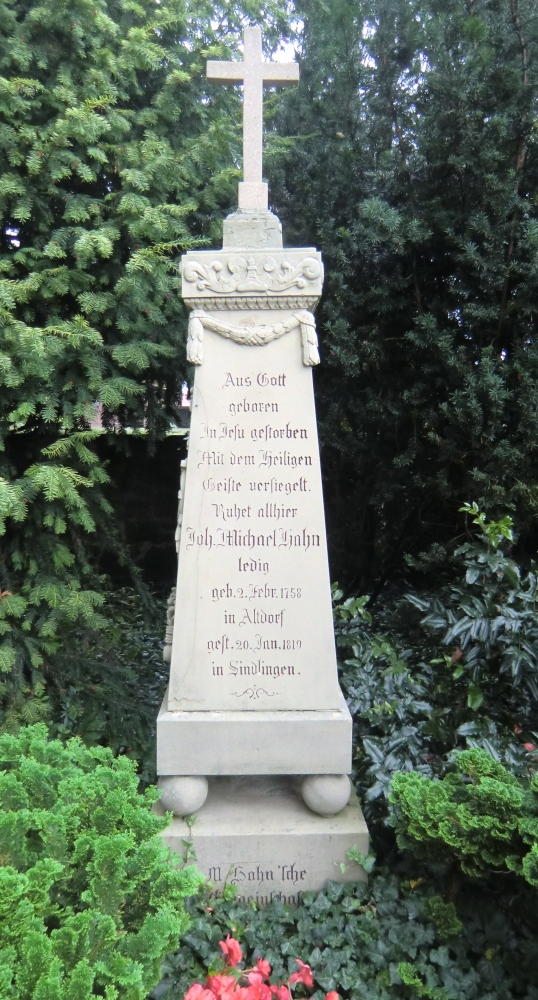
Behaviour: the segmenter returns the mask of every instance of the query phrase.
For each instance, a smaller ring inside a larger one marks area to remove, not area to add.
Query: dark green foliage
[[[475,541],[466,543],[456,549],[454,555],[466,569],[464,584],[455,583],[442,588],[433,596],[409,595],[409,599],[422,611],[428,611],[421,624],[434,631],[442,631],[444,644],[456,646],[449,661],[454,665],[453,680],[464,679],[469,708],[480,709],[487,691],[488,706],[494,704],[498,712],[504,711],[507,720],[527,721],[536,719],[538,704],[538,635],[536,611],[537,593],[536,566],[532,561],[530,571],[525,574],[505,550],[505,539],[512,540],[511,518],[506,517],[500,522],[488,522],[474,505],[468,509],[481,529]]]
[[[233,900],[214,899],[205,891],[185,903],[192,922],[178,952],[165,962],[163,983],[154,994],[163,1000],[180,1000],[192,981],[203,982],[208,966],[221,953],[217,942],[229,933],[240,940],[248,964],[260,955],[271,961],[274,982],[286,977],[297,956],[312,966],[315,980],[314,1000],[323,1000],[326,992],[333,989],[349,1000],[386,1000],[424,996],[454,1000],[536,1000],[538,993],[536,970],[537,944],[532,932],[503,914],[503,901],[476,892],[463,896],[459,906],[461,923],[436,894],[435,883],[420,884],[412,867],[406,875],[382,872],[369,878],[369,883],[345,886],[331,881],[321,894],[305,893],[302,904],[293,910],[275,900],[265,911]]]
[[[164,602],[143,603],[139,594],[127,588],[113,593],[106,587],[107,621],[103,628],[95,632],[80,626],[67,636],[54,660],[54,669],[48,678],[48,691],[50,714],[55,721],[50,727],[53,734],[64,739],[75,734],[80,736],[87,745],[100,744],[110,747],[114,753],[127,754],[138,763],[139,778],[145,784],[155,781],[155,741],[156,719],[168,678],[168,669],[162,658],[165,611]]]
[[[442,939],[448,939],[459,934],[462,929],[462,925],[461,921],[457,916],[455,907],[452,902],[446,903],[438,896],[429,896],[425,902],[425,910],[435,926],[438,936]]]
[[[535,538],[535,490],[537,482],[538,347],[536,342],[538,149],[534,110],[538,86],[538,12],[532,0],[429,0],[360,0],[332,0],[322,4],[299,0],[298,9],[305,19],[301,84],[285,97],[277,122],[282,134],[300,136],[288,158],[275,155],[270,162],[273,198],[290,245],[320,245],[327,272],[325,295],[318,314],[323,363],[316,375],[333,575],[354,592],[376,594],[387,580],[400,582],[405,570],[404,556],[448,543],[462,531],[461,504],[474,498],[494,516],[511,508],[524,550]]]
[[[471,508],[480,533],[455,549],[452,559],[452,573],[459,572],[461,580],[438,587],[437,593],[413,594],[368,613],[365,598],[335,604],[337,642],[340,648],[353,654],[341,662],[341,680],[355,723],[357,777],[370,822],[380,818],[393,773],[412,770],[427,777],[445,773],[448,755],[455,749],[479,745],[506,764],[512,773],[529,778],[529,765],[523,743],[538,726],[538,634],[536,629],[534,568],[525,575],[508,553],[511,531],[510,518],[493,523]]]
[[[64,744],[48,740],[45,725],[23,728],[17,736],[0,736],[0,883],[0,995],[3,1000],[85,1000],[102,995],[109,1000],[143,1000],[159,978],[162,960],[188,926],[183,901],[203,880],[194,867],[174,868],[159,834],[167,822],[150,811],[158,795],[152,788],[142,796],[137,791],[136,765],[125,757],[114,758],[110,750],[102,748],[87,749],[78,738]]]
[[[203,71],[207,55],[224,55],[237,44],[244,21],[264,21],[268,44],[287,27],[286,7],[275,0],[262,4],[143,0],[137,4],[108,0],[57,0],[33,3],[0,0],[0,446],[0,672],[4,722],[10,728],[46,715],[48,679],[65,636],[75,628],[93,631],[104,624],[92,537],[98,528],[99,548],[110,547],[123,559],[109,501],[103,493],[108,476],[97,456],[91,421],[97,403],[107,429],[145,429],[149,441],[165,432],[175,413],[180,383],[185,378],[184,345],[185,314],[179,295],[178,258],[182,249],[216,238],[220,219],[235,193],[239,98],[233,88],[207,87]]]

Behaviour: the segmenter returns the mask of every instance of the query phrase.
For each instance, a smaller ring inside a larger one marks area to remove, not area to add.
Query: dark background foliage
[[[378,0],[356,4],[338,0],[323,5],[306,1],[297,5],[303,19],[301,83],[282,103],[274,127],[298,138],[287,158],[276,149],[268,161],[273,202],[282,219],[288,244],[321,246],[327,271],[325,293],[318,315],[323,359],[316,381],[333,577],[361,592],[377,592],[406,575],[405,557],[449,541],[462,533],[461,503],[475,499],[494,515],[510,508],[515,514],[521,553],[536,549],[535,490],[537,479],[537,349],[535,341],[537,216],[536,212],[537,151],[535,126],[537,13],[532,2]]]
[[[240,103],[236,89],[207,86],[203,70],[208,55],[225,56],[238,45],[244,23],[263,21],[268,49],[286,32],[289,16],[281,2],[214,5],[168,0],[163,4],[62,0],[34,4],[2,0],[0,11],[0,695],[3,724],[12,729],[57,711],[69,715],[69,706],[61,703],[60,663],[81,628],[92,635],[111,624],[115,611],[104,602],[103,569],[113,574],[115,586],[126,583],[126,568],[142,595],[141,567],[153,584],[158,571],[144,563],[144,545],[161,545],[177,503],[178,455],[152,478],[162,484],[161,535],[156,528],[155,493],[142,486],[156,444],[176,421],[186,369],[183,346],[185,311],[179,295],[178,256],[186,247],[217,242],[221,218],[233,201],[238,170]],[[169,557],[162,560],[162,591],[173,576],[173,530]],[[140,493],[146,498],[138,526],[126,511]],[[129,454],[139,474],[136,484],[125,466]],[[138,447],[126,441],[127,433],[136,435]],[[92,426],[98,413],[103,428]],[[162,447],[163,464],[170,449]]]

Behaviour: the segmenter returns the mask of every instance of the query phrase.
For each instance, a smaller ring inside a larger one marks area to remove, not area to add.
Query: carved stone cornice
[[[320,254],[313,248],[297,248],[282,250],[276,248],[270,252],[258,250],[232,251],[191,251],[182,258],[182,295],[191,309],[201,304],[205,308],[247,308],[254,309],[281,308],[311,308],[321,295],[323,276],[323,267]]]
[[[286,310],[305,309],[312,312],[319,302],[319,296],[289,296],[285,295],[273,296],[266,295],[242,297],[235,295],[210,298],[203,298],[203,306],[207,311],[226,310],[260,310],[275,309]],[[185,297],[184,301],[188,309],[197,308],[201,303],[200,298]]]

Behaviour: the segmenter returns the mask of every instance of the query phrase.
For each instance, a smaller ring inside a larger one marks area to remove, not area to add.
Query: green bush
[[[182,382],[186,376],[184,342],[187,314],[179,293],[178,257],[183,250],[217,240],[221,218],[236,197],[239,97],[236,90],[208,84],[203,71],[207,57],[229,56],[239,43],[244,20],[263,20],[265,36],[273,42],[287,30],[287,8],[277,0],[262,4],[179,0],[121,2],[114,0],[43,0],[27,3],[0,0],[0,721],[7,729],[49,718],[48,695],[57,657],[72,630],[106,628],[109,618],[97,574],[101,553],[124,560],[113,490],[97,442],[101,431],[92,426],[98,404],[112,454],[123,445],[120,428],[147,432],[148,443],[164,435],[175,418]]]
[[[398,830],[398,842],[401,847],[419,852],[421,857],[444,861],[448,857],[458,862],[463,872],[473,876],[482,876],[491,871],[510,870],[522,875],[529,884],[538,889],[538,781],[535,776],[529,787],[513,776],[484,750],[477,748],[456,755],[455,761],[457,770],[448,774],[441,780],[433,780],[415,773],[397,774],[393,777],[391,799],[395,807],[394,822]]]
[[[159,834],[167,822],[150,811],[159,794],[152,788],[139,795],[134,763],[124,757],[114,758],[109,748],[86,748],[78,738],[64,744],[48,740],[46,726],[40,724],[21,730],[17,736],[5,734],[0,739],[0,1000],[85,1000],[94,996],[111,1000],[143,1000],[158,981],[164,956],[175,947],[188,922],[182,901],[204,880],[194,867],[174,868]]]

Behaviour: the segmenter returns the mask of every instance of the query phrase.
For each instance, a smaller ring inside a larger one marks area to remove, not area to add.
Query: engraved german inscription
[[[182,619],[182,602],[178,596],[176,626],[180,669],[173,694],[173,668],[170,692],[177,705],[239,709],[338,708],[340,703],[336,674],[318,445],[310,369],[303,365],[300,339],[290,335],[259,348],[234,343],[206,329],[204,336],[204,361],[196,370],[180,553],[181,578],[178,587],[192,611]]]

